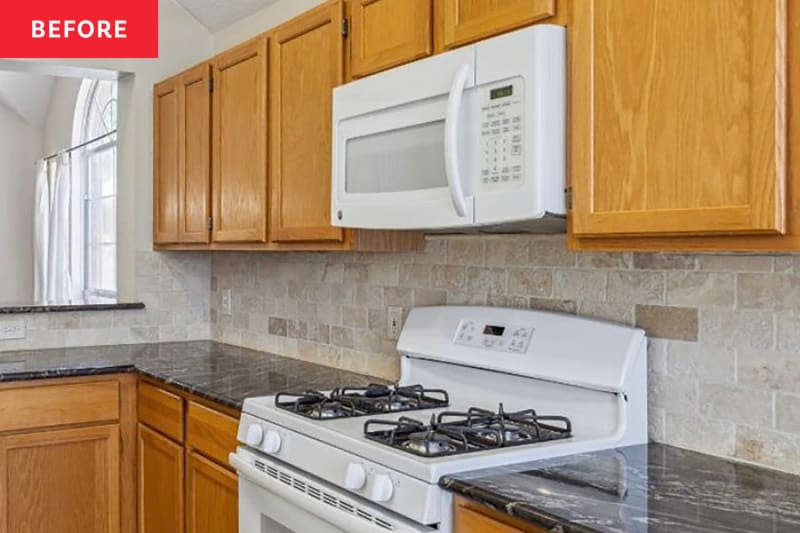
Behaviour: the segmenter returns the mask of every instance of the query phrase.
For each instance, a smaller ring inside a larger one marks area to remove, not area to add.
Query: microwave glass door
[[[428,190],[447,187],[444,158],[444,119],[387,131],[374,133],[348,139],[346,144],[345,179],[345,193],[350,194],[373,194]]]

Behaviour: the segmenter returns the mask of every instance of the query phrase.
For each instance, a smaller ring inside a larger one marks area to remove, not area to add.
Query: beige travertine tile
[[[454,265],[484,265],[486,253],[485,240],[481,239],[463,238],[454,238],[447,243],[447,263]]]
[[[376,263],[378,264],[368,264],[368,283],[372,285],[391,286],[396,286],[399,282],[399,265],[395,264]]]
[[[429,288],[431,285],[431,269],[430,265],[424,264],[401,264],[399,272],[399,285],[403,287],[414,288]]]
[[[588,300],[579,301],[578,310],[578,314],[590,318],[630,325],[634,325],[635,315],[635,308],[634,304],[628,303],[621,303],[599,302]]]
[[[775,345],[774,324],[774,316],[772,312],[758,311],[738,311],[716,308],[703,309],[700,327],[700,339],[705,345],[718,347],[743,349],[747,348],[770,349]]]
[[[432,268],[432,288],[452,290],[462,290],[466,288],[466,267],[458,265],[434,265]]]
[[[725,384],[734,384],[737,376],[737,354],[734,349],[717,347],[694,342],[670,341],[667,345],[666,369],[670,375],[684,377],[688,379],[697,379],[704,382],[713,382]]]
[[[667,442],[676,446],[718,455],[732,456],[736,449],[736,423],[712,419],[694,414],[668,413],[665,422],[665,437]]]
[[[531,297],[528,301],[528,307],[535,310],[539,310],[559,312],[571,314],[577,314],[577,302],[573,300],[556,299]]]
[[[607,301],[612,302],[629,302],[658,304],[664,302],[664,293],[665,285],[664,274],[659,272],[634,271],[612,271],[608,273],[607,292]]]
[[[767,309],[771,308],[800,310],[800,277],[789,274],[739,274],[737,286],[737,305],[741,308]]]
[[[655,374],[665,374],[667,371],[667,347],[668,343],[665,339],[652,338],[648,338],[647,355],[648,353],[648,371]]]
[[[687,272],[678,271],[666,273],[666,302],[670,305],[709,307],[717,306],[724,307],[732,307],[735,303],[736,275],[731,273],[695,272]]]
[[[523,266],[529,263],[529,243],[528,239],[508,237],[510,238],[498,238],[487,241],[486,258],[486,262],[487,266]]]
[[[700,269],[707,270],[743,272],[769,272],[773,270],[774,262],[772,256],[734,255],[699,255]]]
[[[514,268],[509,270],[508,289],[510,293],[514,295],[544,297],[548,296],[552,293],[553,287],[552,270],[541,268],[530,269]]]
[[[358,328],[363,328],[367,326],[367,308],[359,306],[342,306],[342,325],[344,326]]]
[[[483,292],[467,291],[451,290],[447,292],[447,299],[446,303],[449,305],[486,305],[487,301],[487,294]]]
[[[700,386],[699,412],[707,417],[719,420],[727,420],[740,424],[762,427],[772,427],[772,392],[728,385],[705,383]]]
[[[468,267],[467,273],[468,281],[468,290],[475,291],[485,291],[495,293],[503,293],[507,290],[508,284],[508,273],[506,269],[497,267],[493,268],[481,267]]]
[[[697,265],[697,257],[692,255],[678,254],[654,253],[633,253],[633,267],[637,269],[666,270],[694,270]]]
[[[694,341],[698,339],[698,314],[697,309],[682,307],[672,307],[653,305],[636,305],[635,314],[635,324],[645,330],[649,336],[671,339]]]
[[[628,253],[604,252],[584,252],[577,255],[577,268],[617,269],[624,269],[631,268],[633,261],[632,254]]]
[[[562,299],[573,299],[580,300],[584,299],[598,301],[604,301],[606,296],[606,272],[599,270],[563,270],[559,269],[554,272],[554,277],[553,296]]]
[[[413,293],[412,289],[403,287],[384,287],[384,304],[387,306],[411,307],[413,303]]]
[[[422,306],[441,305],[446,304],[447,298],[447,291],[440,289],[414,289],[412,298],[414,307]]]
[[[343,268],[343,281],[346,283],[367,283],[368,279],[368,269],[366,264],[346,263]]]
[[[501,307],[523,309],[528,308],[529,299],[525,296],[494,293],[487,294],[487,305],[495,307]]]
[[[736,444],[735,457],[745,460],[759,463],[795,473],[800,473],[800,440],[796,434],[779,432],[743,425],[738,425],[736,431]]]
[[[780,352],[765,350],[740,349],[738,357],[738,377],[739,383],[745,386],[763,389],[780,390],[784,392],[800,393],[800,351]]]
[[[567,250],[565,239],[559,236],[552,236],[548,237],[542,237],[533,239],[530,243],[529,248],[529,262],[532,266],[541,267],[549,266],[558,267],[574,267],[576,263],[576,253]]]
[[[672,413],[696,414],[698,405],[698,386],[696,381],[683,378],[664,375],[656,376],[649,374],[649,400],[653,406],[661,407]]]
[[[353,348],[354,344],[354,332],[352,328],[337,326],[331,326],[330,331],[331,343],[336,346],[347,348]]]
[[[800,395],[776,394],[776,428],[781,431],[789,432],[797,434],[800,434]]]
[[[438,236],[427,236],[425,250],[414,254],[414,263],[429,264],[445,264],[447,261],[447,241],[445,238]]]
[[[384,291],[382,287],[377,287],[365,285],[356,285],[355,292],[354,301],[356,305],[362,305],[371,308],[376,308],[384,306],[383,300],[384,296]]]

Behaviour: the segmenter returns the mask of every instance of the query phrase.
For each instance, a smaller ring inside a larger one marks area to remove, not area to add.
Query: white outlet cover
[[[25,321],[11,321],[9,322],[4,322],[0,323],[0,340],[24,339],[26,335]]]
[[[387,307],[387,338],[393,340],[399,339],[403,321],[403,307]]]
[[[231,316],[232,312],[232,300],[231,289],[223,289],[222,294],[221,310],[223,315]]]

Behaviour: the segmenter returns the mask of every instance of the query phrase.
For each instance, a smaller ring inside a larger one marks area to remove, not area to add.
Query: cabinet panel
[[[207,221],[210,215],[211,179],[210,157],[211,143],[211,103],[210,82],[211,78],[210,65],[204,64],[183,74],[180,79],[180,115],[179,190],[180,194],[179,211],[179,241],[186,243],[196,242],[207,243],[211,239]]]
[[[162,433],[177,442],[183,442],[183,428],[184,424],[183,401],[181,397],[149,384],[141,382],[138,386],[138,396],[137,403],[139,421]]]
[[[267,212],[267,168],[266,164],[267,140],[267,38],[260,37],[224,53],[213,60],[213,132],[212,136],[213,226],[212,238],[216,242],[257,242],[266,240]]]
[[[179,243],[178,221],[179,217],[179,179],[178,158],[179,136],[179,94],[177,80],[171,79],[156,85],[154,89],[153,117],[154,121],[154,203],[153,238],[155,243]]]
[[[316,241],[343,241],[343,229],[330,226],[331,182],[331,165],[332,89],[343,81],[343,38],[340,32],[343,10],[342,0],[337,0],[324,4],[277,28],[271,36],[270,55],[271,82],[270,86],[271,184],[271,214],[270,239],[277,242]]]
[[[444,2],[442,23],[444,36],[443,43],[445,48],[449,49],[522,27],[556,15],[556,0],[440,0]]]
[[[138,436],[138,473],[139,533],[182,533],[184,524],[184,509],[183,492],[184,480],[183,447],[139,423]]]
[[[572,59],[571,122],[571,175],[573,191],[572,230],[576,236],[780,232],[784,230],[785,143],[785,0],[766,0],[761,2],[713,0],[701,3],[679,0],[644,2],[633,0],[593,0],[574,10],[571,34]]]
[[[547,533],[548,529],[535,524],[529,523],[466,499],[458,495],[454,499],[453,524],[453,533]]]
[[[206,459],[197,453],[189,452],[187,456],[187,517],[186,521],[188,533],[238,533],[238,481],[235,474]]]
[[[120,531],[120,503],[119,426],[111,425],[0,436],[0,480],[1,510],[0,533],[37,533],[55,531],[67,533],[115,533]]]
[[[190,401],[188,405],[187,426],[187,446],[198,450],[205,455],[223,464],[228,464],[228,455],[236,450],[237,441],[238,420],[194,402]]]
[[[352,0],[351,9],[351,74],[353,78],[364,76],[427,56],[432,53],[432,0]]]

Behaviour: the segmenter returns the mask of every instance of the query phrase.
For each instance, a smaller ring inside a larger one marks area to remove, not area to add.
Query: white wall
[[[33,292],[33,244],[34,162],[39,158],[42,148],[42,131],[30,125],[17,114],[6,106],[0,105],[0,302],[32,302]]]
[[[325,0],[281,0],[236,23],[213,34],[213,44],[215,53],[223,51],[263,32],[321,3]]]
[[[72,145],[72,134],[75,105],[82,80],[81,78],[75,78],[57,77],[53,87],[49,106],[43,128],[43,156],[47,156]]]

